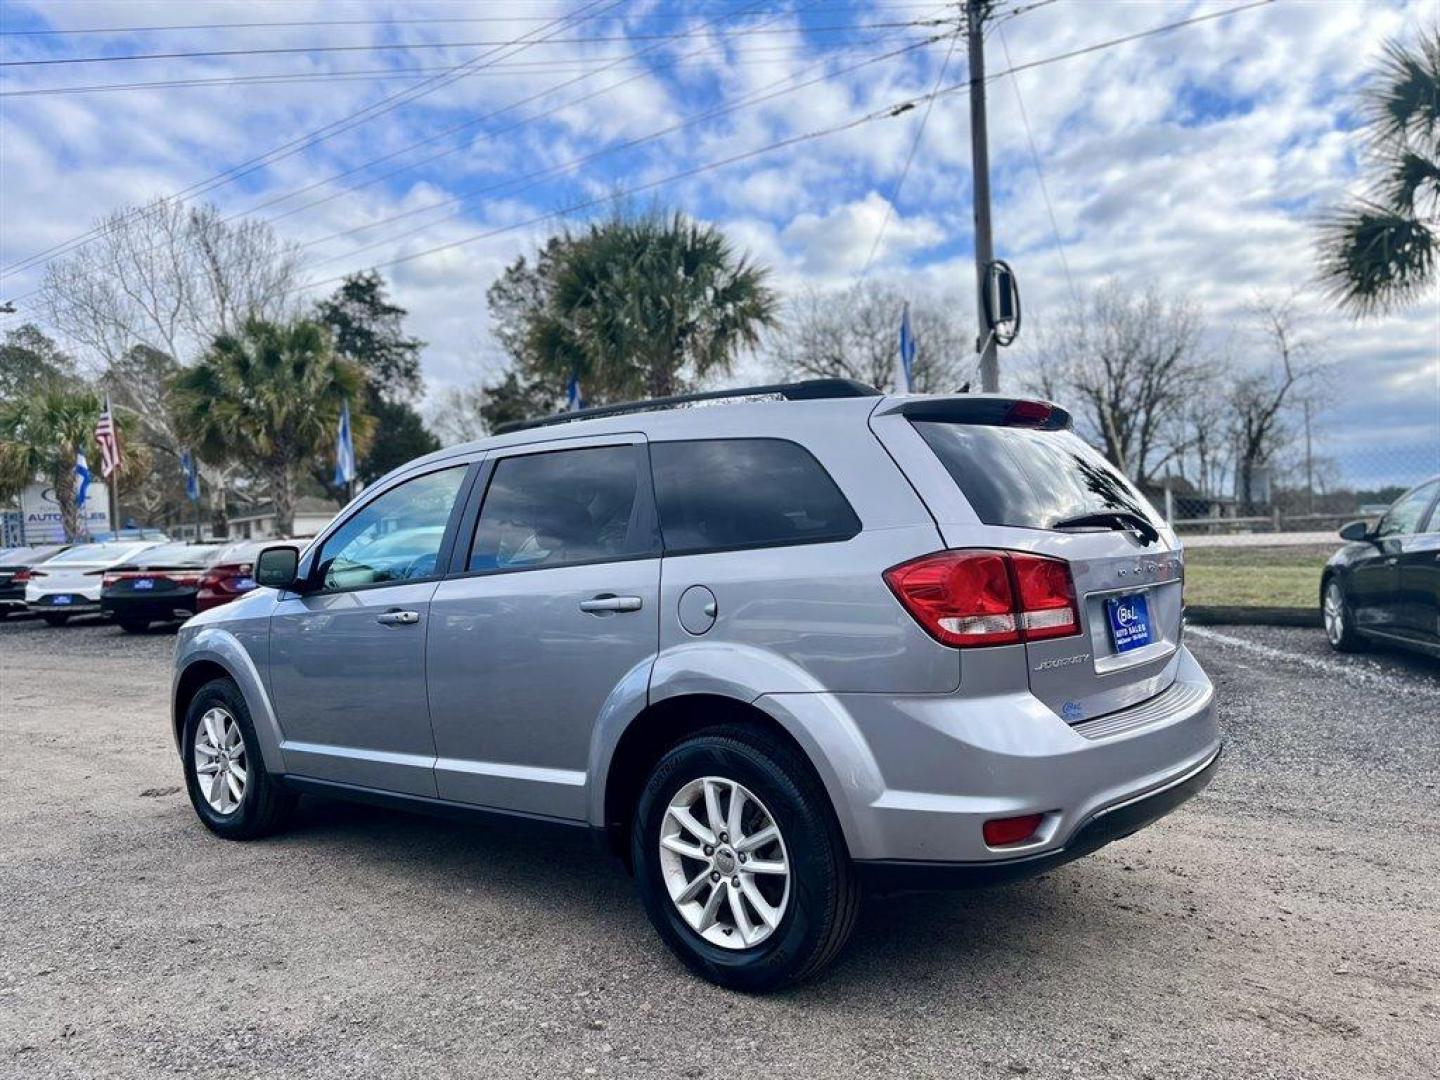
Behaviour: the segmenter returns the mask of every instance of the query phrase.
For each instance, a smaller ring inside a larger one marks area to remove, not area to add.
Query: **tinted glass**
[[[324,543],[317,567],[326,589],[347,589],[376,584],[415,580],[434,576],[445,528],[466,471],[464,465],[420,476],[386,491],[352,516]]]
[[[669,554],[845,540],[860,532],[860,521],[830,476],[807,450],[795,443],[776,439],[740,439],[653,443],[650,448],[665,551]]]
[[[1144,496],[1112,465],[1071,431],[1042,431],[1024,428],[924,421],[913,424],[952,477],[982,522],[993,525],[1046,529],[1066,519],[1117,510],[1138,514],[1157,525],[1162,522]]]
[[[1413,534],[1419,530],[1426,511],[1440,484],[1432,481],[1409,492],[1394,503],[1381,520],[1376,533],[1378,537]],[[1430,528],[1434,530],[1436,523],[1432,522]]]
[[[640,556],[654,552],[654,541],[641,526],[637,448],[628,445],[574,450],[506,458],[498,461],[482,507],[468,564],[471,571],[528,569]]]
[[[203,567],[209,563],[220,549],[217,545],[200,545],[177,543],[153,547],[141,553],[130,563],[141,568],[156,568]]]
[[[52,564],[77,563],[81,564],[88,563],[105,564],[129,560],[154,544],[148,543],[99,543],[78,546],[60,554],[48,561]]]

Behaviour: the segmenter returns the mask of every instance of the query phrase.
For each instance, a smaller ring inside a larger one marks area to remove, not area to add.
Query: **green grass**
[[[1191,605],[1282,607],[1313,609],[1318,606],[1319,582],[1323,566],[1336,547],[1322,546],[1233,548],[1201,547],[1187,549],[1185,557],[1186,577],[1186,604]]]

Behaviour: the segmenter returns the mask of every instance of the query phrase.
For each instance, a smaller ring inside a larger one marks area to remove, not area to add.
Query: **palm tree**
[[[103,405],[97,395],[88,391],[50,387],[0,406],[0,497],[14,496],[41,475],[52,485],[67,540],[77,539],[82,533],[76,499],[76,454],[84,452],[93,460],[92,436]]]
[[[1360,317],[1391,311],[1419,297],[1436,279],[1437,229],[1440,225],[1440,30],[1429,30],[1412,50],[1396,40],[1389,42],[1364,99],[1374,168],[1370,198],[1357,198],[1331,213],[1321,226],[1320,277],[1341,307]]]
[[[563,386],[573,371],[591,399],[668,396],[713,373],[728,373],[739,350],[756,346],[762,329],[774,324],[779,301],[766,283],[768,271],[737,255],[719,230],[691,222],[679,213],[667,219],[652,213],[632,220],[617,218],[596,225],[564,246],[546,304],[534,313],[527,334],[531,354],[541,358],[551,380]]]
[[[359,453],[369,429],[369,416],[358,410],[365,390],[364,373],[358,366],[335,356],[326,330],[317,323],[303,319],[282,325],[252,318],[238,335],[220,335],[199,363],[177,374],[173,384],[177,429],[207,461],[257,465],[268,482],[274,504],[277,531],[286,536],[293,531],[296,482],[303,468],[333,447],[342,404],[351,401],[352,429]]]

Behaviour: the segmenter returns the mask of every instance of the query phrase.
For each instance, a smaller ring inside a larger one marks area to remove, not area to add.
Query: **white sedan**
[[[100,597],[104,574],[107,569],[129,561],[144,550],[156,546],[155,542],[120,541],[76,546],[33,568],[30,572],[25,594],[26,608],[53,626],[63,625],[72,615],[96,613],[101,611]]]

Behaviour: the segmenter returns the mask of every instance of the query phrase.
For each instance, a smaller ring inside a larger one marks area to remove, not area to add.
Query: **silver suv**
[[[1048,403],[994,396],[888,397],[853,382],[824,380],[570,413],[427,456],[372,485],[303,551],[273,546],[259,556],[256,592],[186,623],[175,653],[172,721],[192,802],[203,823],[224,838],[251,839],[281,827],[301,793],[389,802],[405,808],[507,815],[589,830],[631,867],[650,918],[669,946],[697,973],[732,988],[767,990],[817,972],[843,947],[862,893],[1019,878],[1079,857],[1162,816],[1208,783],[1220,753],[1210,683],[1182,642],[1183,555],[1175,537],[1131,484],[1072,433],[1069,415]]]

